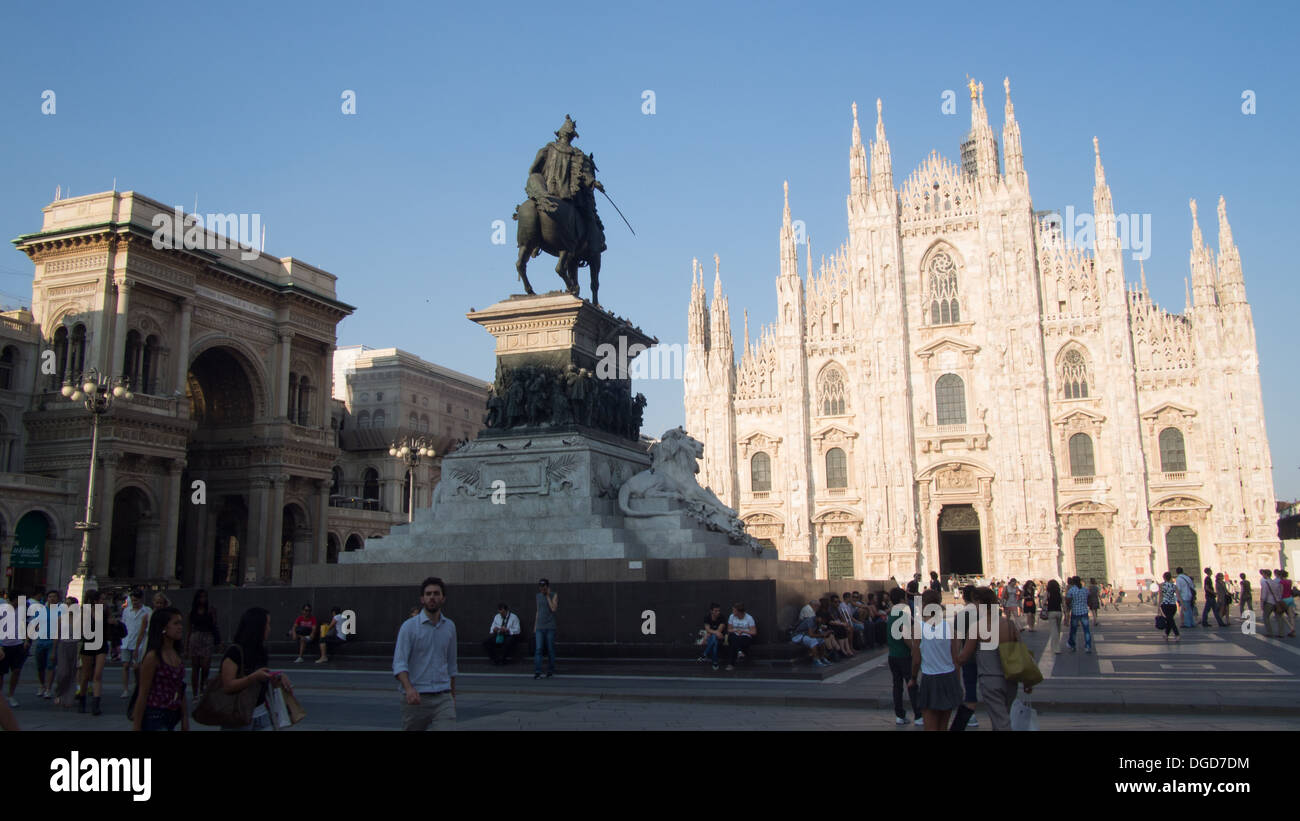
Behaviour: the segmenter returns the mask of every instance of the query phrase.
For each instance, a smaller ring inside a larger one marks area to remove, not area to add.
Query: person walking
[[[1164,636],[1167,643],[1171,630],[1179,642],[1181,637],[1176,618],[1179,590],[1178,585],[1173,582],[1171,573],[1167,571],[1163,574],[1164,582],[1158,587],[1158,593],[1152,597],[1156,601],[1157,611],[1163,614],[1165,619]]]
[[[1054,650],[1058,655],[1064,651],[1061,644],[1062,614],[1063,598],[1059,583],[1055,578],[1047,581],[1046,592],[1045,611],[1048,635],[1044,651],[1044,655]]]
[[[975,712],[979,702],[978,687],[978,667],[972,651],[970,654],[962,652],[958,662],[964,694],[963,701],[957,708],[949,730],[955,732],[962,732],[968,727],[979,727]],[[957,623],[961,625],[962,629],[957,638],[963,648],[970,639],[978,634],[977,616],[974,611],[963,609],[956,614]],[[974,597],[977,587],[968,584],[961,591],[963,604],[969,606],[975,604]]]
[[[961,656],[973,658],[978,668],[978,683],[980,700],[984,702],[989,714],[990,726],[995,731],[1012,731],[1010,712],[1017,695],[1020,682],[1007,679],[998,649],[982,649],[979,636],[969,636],[963,646]],[[1020,642],[1020,632],[1012,620],[1001,614],[998,619],[999,644]],[[973,593],[973,601],[978,607],[997,608],[996,594],[988,588],[977,588]],[[1032,693],[1032,687],[1025,686],[1025,694]]]
[[[1070,608],[1070,617],[1068,641],[1071,652],[1077,651],[1075,636],[1077,627],[1082,627],[1086,653],[1090,654],[1092,650],[1092,638],[1089,620],[1088,591],[1084,588],[1081,577],[1076,576],[1071,579],[1071,585],[1066,595]]]
[[[1027,623],[1027,630],[1030,632],[1035,632],[1035,622],[1037,610],[1036,598],[1037,586],[1033,579],[1026,581],[1022,591],[1023,601],[1023,611],[1025,615]]]
[[[1209,616],[1213,612],[1219,627],[1226,626],[1220,615],[1220,608],[1218,604],[1217,592],[1211,567],[1205,567],[1204,572],[1203,588],[1205,599],[1201,616],[1201,626],[1206,628],[1210,626],[1208,622]]]
[[[138,685],[140,663],[146,647],[146,634],[152,609],[144,605],[144,592],[137,588],[131,592],[130,606],[123,611],[122,623],[126,630],[121,646],[123,688],[120,697],[124,699],[130,695],[130,676],[134,671]]]
[[[210,605],[208,591],[201,589],[196,591],[190,609],[187,640],[185,645],[188,649],[191,667],[191,691],[197,699],[207,687],[214,648],[220,642],[216,610]]]
[[[269,611],[260,607],[251,607],[242,614],[231,645],[227,648],[219,668],[219,685],[226,694],[232,695],[254,686],[258,691],[250,724],[240,728],[222,728],[223,730],[246,731],[265,731],[274,730],[268,704],[270,687],[282,687],[292,690],[287,676],[268,670],[269,658],[265,643],[271,633],[271,619]]]
[[[1099,614],[1101,607],[1101,590],[1095,578],[1090,578],[1087,590],[1087,602],[1091,617],[1091,622],[1092,626],[1099,626]]]
[[[77,677],[78,659],[81,642],[66,636],[61,636],[54,642],[54,667],[52,677],[52,689],[50,696],[55,704],[61,708],[71,708],[74,691],[74,683]],[[69,596],[64,603],[70,610],[69,618],[71,622],[80,624],[80,608],[76,597]]]
[[[949,716],[956,707],[962,703],[964,692],[957,666],[959,646],[953,635],[951,624],[945,620],[940,612],[920,624],[920,637],[912,638],[912,680],[919,680],[918,705],[921,709],[926,731],[942,731],[947,729]],[[927,590],[922,595],[922,613],[928,606],[941,604],[941,595],[935,591]]]
[[[1286,623],[1289,630],[1288,637],[1295,637],[1295,620],[1296,612],[1294,602],[1294,596],[1292,584],[1287,571],[1279,569],[1274,572],[1281,587],[1281,602],[1284,606],[1280,616]]]
[[[189,731],[189,713],[185,690],[185,669],[181,654],[182,641],[185,631],[184,618],[178,609],[168,606],[154,611],[150,619],[146,649],[140,665],[140,678],[132,717],[133,731],[173,731],[179,722],[183,731]]]
[[[1215,578],[1216,610],[1216,615],[1220,620],[1221,626],[1227,626],[1230,622],[1230,616],[1231,594],[1228,588],[1228,584],[1223,573],[1216,573]]]
[[[1273,636],[1271,621],[1276,616],[1278,624],[1278,633],[1280,637],[1283,620],[1277,610],[1281,606],[1281,586],[1278,580],[1272,578],[1272,571],[1266,568],[1260,570],[1260,616],[1262,620],[1263,636]]]
[[[546,678],[551,678],[555,669],[555,642],[557,627],[556,613],[558,609],[558,594],[551,590],[548,579],[539,579],[536,600],[534,672],[535,681],[543,677],[542,660],[544,650],[547,658]]]
[[[1183,627],[1195,627],[1195,616],[1193,603],[1195,588],[1191,577],[1185,574],[1182,567],[1177,567],[1175,571],[1176,576],[1175,581],[1178,587],[1180,611],[1182,615]]]
[[[393,662],[393,672],[402,692],[401,712],[402,730],[407,731],[424,731],[430,729],[452,729],[456,720],[455,680],[458,673],[456,627],[442,612],[446,600],[444,583],[439,577],[428,577],[421,584],[422,611],[403,623],[398,633]]]
[[[1238,601],[1239,605],[1239,618],[1244,618],[1244,612],[1247,610],[1254,610],[1251,584],[1244,572],[1240,573],[1239,597]]]
[[[8,636],[0,639],[0,646],[3,650],[4,658],[0,660],[0,696],[3,696],[7,682],[7,705],[14,708],[20,707],[16,695],[16,691],[24,664],[29,654],[29,644],[26,639],[27,613],[17,613],[17,594],[14,603],[5,605],[5,609],[13,613],[13,632]]]
[[[888,663],[892,679],[893,700],[897,726],[904,726],[908,723],[902,693],[906,689],[911,706],[915,726],[921,726],[924,722],[917,702],[919,686],[912,672],[912,652],[909,641],[904,638],[904,629],[911,617],[911,611],[904,606],[908,595],[902,588],[894,587],[889,594],[891,605],[887,618],[886,639],[888,650]],[[906,620],[895,631],[895,624],[900,620]]]
[[[103,674],[109,649],[106,637],[103,633],[105,627],[104,620],[100,618],[102,599],[98,590],[86,591],[84,607],[91,607],[90,620],[93,626],[87,635],[81,640],[79,685],[77,693],[78,709],[79,713],[86,713],[87,696],[91,697],[91,713],[96,716],[101,715],[102,682]],[[84,614],[82,624],[86,624],[86,618]],[[96,636],[93,643],[90,635]]]
[[[38,687],[37,698],[51,699],[54,682],[56,658],[54,654],[55,637],[58,629],[58,622],[56,618],[56,611],[60,598],[60,592],[52,589],[46,592],[45,608],[37,618],[41,624],[39,634],[44,638],[37,638],[33,643],[33,653],[37,667]]]

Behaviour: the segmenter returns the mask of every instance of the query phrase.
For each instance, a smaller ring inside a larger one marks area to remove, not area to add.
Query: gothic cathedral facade
[[[1000,158],[979,85],[971,85],[972,127],[962,168],[934,153],[896,190],[879,103],[874,142],[864,146],[854,105],[847,242],[820,266],[801,280],[787,185],[777,282],[778,316],[750,342],[747,316],[741,361],[736,364],[728,304],[717,273],[709,306],[702,267],[696,266],[690,299],[685,404],[687,431],[706,444],[701,480],[738,511],[752,534],[777,548],[782,559],[812,561],[818,578],[909,579],[914,572],[1042,579],[1075,575],[1131,585],[1181,565],[1195,578],[1203,566],[1249,576],[1278,562],[1274,495],[1252,316],[1223,200],[1218,201],[1218,254],[1204,244],[1192,201],[1191,291],[1184,314],[1173,314],[1152,303],[1145,284],[1126,285],[1121,237],[1095,139],[1094,252],[1084,252],[1033,209],[1008,82]]]

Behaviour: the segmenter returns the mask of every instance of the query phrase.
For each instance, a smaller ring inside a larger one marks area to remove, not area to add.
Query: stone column
[[[187,388],[191,323],[194,305],[193,300],[187,298],[181,301],[181,317],[180,334],[176,344],[175,381],[173,389],[184,395]]]
[[[313,549],[310,562],[319,564],[325,562],[327,557],[329,502],[331,482],[327,480],[318,480],[318,487],[317,514],[315,531],[313,535]]]
[[[269,546],[266,542],[269,514],[268,509],[270,500],[268,492],[271,482],[269,478],[262,476],[250,478],[250,497],[247,545],[243,548],[244,582],[251,581],[255,583],[260,581],[258,575],[261,571],[265,555],[269,550]]]
[[[291,343],[294,336],[292,332],[279,332],[278,337],[278,366],[276,374],[276,419],[286,419],[288,415],[288,396],[289,388],[288,379],[290,367]]]
[[[125,364],[125,344],[128,327],[127,323],[130,291],[134,284],[132,280],[124,278],[115,279],[117,293],[115,323],[112,341],[112,352],[110,375],[117,376],[122,375]],[[139,387],[132,385],[133,390]]]
[[[267,518],[266,541],[267,549],[264,554],[263,577],[269,580],[275,580],[279,578],[282,547],[281,537],[284,512],[284,497],[285,487],[288,477],[284,475],[276,475],[270,479],[270,505]]]
[[[189,502],[181,483],[184,461],[174,459],[167,462],[167,474],[164,498],[164,510],[158,555],[158,564],[154,572],[154,576],[170,580],[174,578],[180,513],[180,506]]]
[[[115,493],[116,467],[121,455],[113,452],[104,452],[101,457],[102,467],[96,483],[100,496],[96,503],[95,516],[101,528],[95,533],[95,542],[94,555],[90,558],[93,575],[97,578],[107,575],[109,563],[113,517],[114,512],[113,505]]]

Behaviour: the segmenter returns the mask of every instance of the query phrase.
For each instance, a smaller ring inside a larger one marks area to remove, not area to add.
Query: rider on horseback
[[[596,168],[593,158],[571,144],[578,136],[575,123],[567,114],[565,121],[556,133],[557,139],[540,149],[530,169],[525,188],[527,196],[535,202],[542,213],[554,214],[558,207],[557,200],[566,202],[578,212],[585,228],[584,246],[579,255],[584,264],[605,251],[606,247],[603,225],[597,213],[593,189],[604,191],[603,185],[595,178]]]

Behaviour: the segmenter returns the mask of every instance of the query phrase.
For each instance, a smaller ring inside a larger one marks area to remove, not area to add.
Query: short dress
[[[216,633],[215,616],[210,608],[208,612],[193,616],[191,620],[189,640],[187,650],[192,664],[206,666],[210,664],[215,644]]]
[[[942,621],[937,624],[923,623],[921,629],[922,670],[917,698],[917,708],[921,710],[950,711],[963,702],[964,690],[961,678],[952,661],[952,636],[951,625]]]

